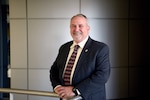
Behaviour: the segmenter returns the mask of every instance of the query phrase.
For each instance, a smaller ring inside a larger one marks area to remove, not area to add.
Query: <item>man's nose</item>
[[[77,27],[76,25],[75,30],[75,31],[79,31],[80,30],[78,25]]]

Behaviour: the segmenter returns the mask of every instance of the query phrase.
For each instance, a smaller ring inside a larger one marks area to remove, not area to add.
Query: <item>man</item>
[[[50,72],[50,79],[55,92],[59,95],[61,99],[65,100],[69,98],[74,98],[72,97],[78,96],[82,97],[82,100],[106,100],[105,85],[110,75],[110,70],[109,53],[109,49],[107,45],[101,42],[96,41],[90,38],[89,34],[90,28],[87,21],[87,17],[85,15],[81,14],[77,14],[71,18],[70,25],[70,32],[73,39],[73,41],[68,42],[64,44],[60,47],[59,52],[56,59],[51,67]],[[77,51],[77,55],[75,59],[71,73],[72,74],[66,77],[72,77],[69,79],[64,79],[66,71],[68,65],[69,59],[73,51],[75,45],[79,45],[79,49]],[[70,81],[67,84],[66,81]]]

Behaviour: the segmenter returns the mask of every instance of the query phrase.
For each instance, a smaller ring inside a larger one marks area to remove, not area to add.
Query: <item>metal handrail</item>
[[[5,88],[0,88],[0,92],[7,93],[21,94],[35,95],[39,96],[43,96],[54,97],[59,98],[59,97],[56,93],[52,92],[44,91],[30,90],[23,89],[19,89]]]
[[[59,98],[58,94],[54,93],[55,92],[43,91],[31,90],[23,89],[19,89],[5,88],[0,88],[0,92],[6,93],[10,93],[10,100],[13,100],[13,94],[21,94],[34,95],[41,96],[54,97]],[[72,98],[68,98],[67,100],[82,100],[82,97],[80,96],[76,96]]]

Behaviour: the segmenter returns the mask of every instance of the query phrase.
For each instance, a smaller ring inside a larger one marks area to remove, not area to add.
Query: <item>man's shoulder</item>
[[[92,46],[99,47],[106,47],[104,46],[108,47],[109,46],[105,43],[101,41],[95,40],[91,38],[90,37],[89,41]]]
[[[70,48],[71,44],[72,46],[73,41],[68,41],[70,42],[67,42],[61,45],[60,48],[61,49],[66,48]]]
[[[67,46],[71,46],[73,43],[73,41],[69,41],[61,45],[61,47]]]

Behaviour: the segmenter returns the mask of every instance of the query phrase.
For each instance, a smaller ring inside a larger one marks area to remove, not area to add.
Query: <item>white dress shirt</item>
[[[73,42],[73,43],[70,48],[69,54],[67,60],[64,71],[65,72],[66,67],[72,53],[74,49],[75,44],[76,45],[79,45],[80,46],[77,52],[77,55],[72,69],[70,80],[70,84],[72,84],[72,79],[76,66],[77,62],[79,58],[83,48],[88,39],[88,35],[83,41],[77,44],[78,43]],[[64,78],[64,73],[63,76]]]

